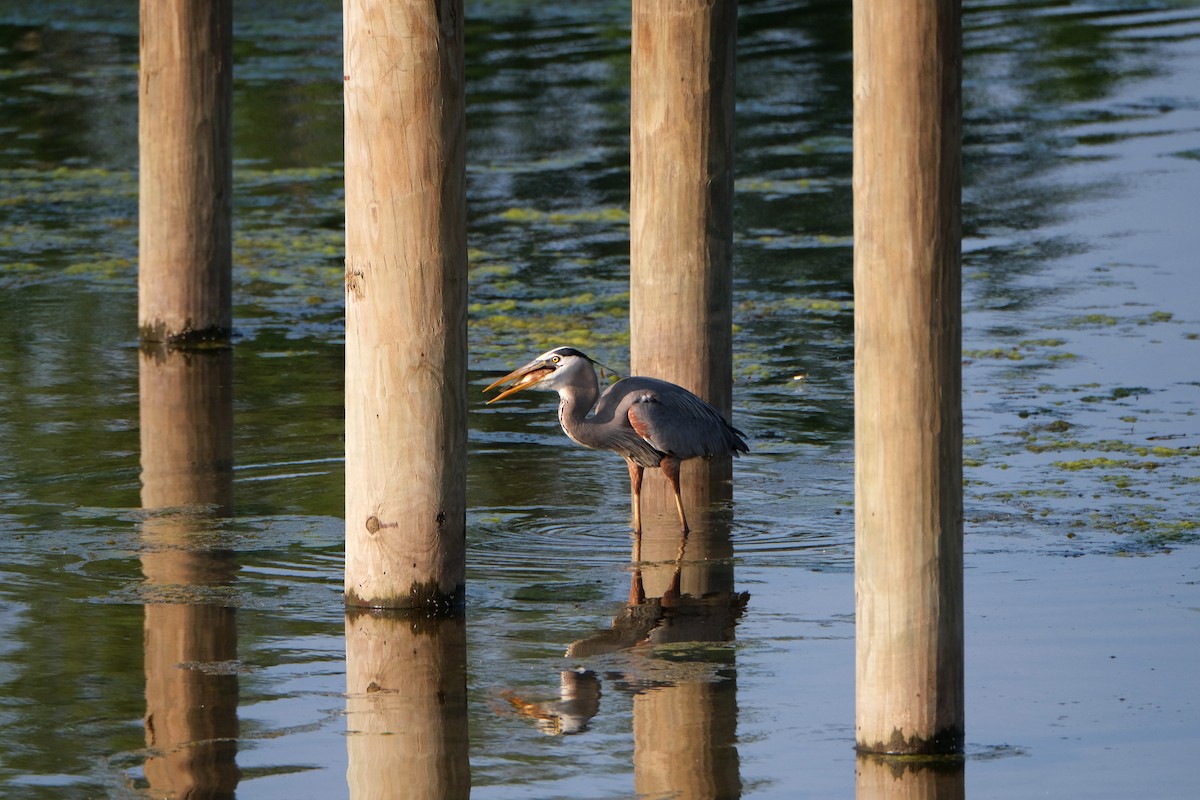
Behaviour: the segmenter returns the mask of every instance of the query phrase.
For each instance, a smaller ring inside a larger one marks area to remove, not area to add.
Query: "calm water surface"
[[[848,3],[743,1],[739,26],[735,420],[754,449],[735,466],[733,502],[708,512],[678,566],[669,518],[651,520],[644,568],[630,568],[625,475],[617,458],[572,447],[557,429],[551,398],[532,393],[486,409],[477,396],[471,416],[468,612],[465,623],[346,617],[341,600],[342,382],[340,3],[324,1],[236,3],[235,266],[237,344],[232,353],[155,364],[136,350],[136,3],[0,2],[0,795],[18,800],[158,796],[297,798],[453,796],[468,784],[474,798],[851,797],[879,768],[854,761],[853,740],[851,130]],[[1197,201],[1200,167],[1200,10],[1192,3],[967,3],[964,298],[967,461],[967,796],[1195,797],[1200,701],[1193,668],[1200,659],[1200,338]],[[627,361],[628,4],[591,2],[560,9],[500,0],[468,4],[472,368],[475,386],[554,344],[576,345],[620,370]],[[183,451],[235,464],[232,473],[186,474],[199,506],[143,511],[180,476],[153,453],[181,430]],[[195,427],[154,428],[157,390],[189,385]],[[362,677],[373,663],[393,683],[372,686]]]

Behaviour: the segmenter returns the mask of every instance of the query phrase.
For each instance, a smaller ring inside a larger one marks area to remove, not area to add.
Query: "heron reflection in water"
[[[626,459],[630,478],[634,532],[641,533],[640,493],[644,468],[661,468],[672,488],[683,533],[689,530],[680,493],[679,478],[680,462],[693,458],[749,452],[742,433],[730,425],[716,409],[683,387],[659,379],[636,376],[616,381],[601,394],[593,360],[573,347],[554,348],[485,387],[484,392],[509,384],[489,404],[529,388],[553,390],[560,394],[559,421],[565,433],[576,443],[593,449],[612,450]]]
[[[586,731],[588,723],[598,712],[600,707],[601,687],[599,677],[592,671],[581,668],[560,671],[560,697],[554,700],[532,701],[512,690],[503,690],[499,696],[518,716],[533,720],[540,732],[554,736],[576,734]]]

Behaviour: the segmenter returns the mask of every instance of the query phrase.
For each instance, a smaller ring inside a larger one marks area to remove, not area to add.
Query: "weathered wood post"
[[[140,0],[139,123],[139,330],[142,341],[185,343],[228,340],[231,331],[232,43],[232,0]]]
[[[855,313],[857,706],[856,741],[862,752],[914,754],[962,752],[964,737],[963,687],[960,222],[961,78],[961,10],[959,0],[855,0],[853,16],[854,82]]]
[[[734,81],[737,17],[737,0],[634,0],[632,22],[631,111],[631,297],[630,301],[631,373],[667,379],[691,390],[729,417],[732,405],[732,245]],[[699,483],[728,480],[730,458],[685,461],[682,472],[685,499]],[[652,516],[659,507],[673,508],[673,497],[658,470],[649,470],[643,490],[643,514]]]
[[[731,406],[732,337],[732,236],[734,75],[737,7],[735,0],[634,0],[632,28],[631,108],[631,372],[668,379],[690,389],[728,416]]]
[[[349,0],[344,3],[346,239],[346,603],[365,607],[460,607],[464,593],[466,458],[466,294],[464,54],[462,0],[393,0],[385,3]]]

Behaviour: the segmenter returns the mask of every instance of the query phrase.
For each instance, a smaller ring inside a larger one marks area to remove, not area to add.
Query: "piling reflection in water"
[[[688,462],[681,478],[692,528],[678,557],[671,561],[673,519],[670,513],[673,500],[665,486],[648,491],[652,523],[642,535],[642,565],[635,564],[630,602],[662,608],[662,618],[646,636],[647,644],[666,645],[688,642],[732,642],[735,623],[745,608],[749,595],[735,592],[730,532],[731,468],[729,458]],[[736,742],[737,711],[734,654],[732,647],[709,652],[726,660],[720,664],[721,679],[714,680],[703,674],[695,679],[679,679],[649,688],[634,695],[633,712],[635,788],[639,795],[702,798],[733,798],[741,795],[740,768]]]
[[[451,800],[470,796],[466,676],[466,629],[464,616],[428,617],[425,612],[350,609],[346,611],[347,732],[349,796],[354,800],[365,800],[401,797]]]
[[[860,754],[856,760],[856,800],[965,800],[965,770],[963,758],[954,757],[927,759]]]
[[[143,772],[153,795],[162,797],[233,798],[239,779],[236,761],[238,728],[237,636],[235,610],[220,601],[222,589],[232,583],[237,567],[212,522],[231,513],[233,504],[232,457],[232,353],[227,349],[190,353],[157,346],[141,350],[139,379],[142,504],[148,513],[143,524],[142,568],[149,597],[144,615],[144,665],[146,685],[145,735],[148,753]]]
[[[680,533],[673,495],[664,479],[643,488],[643,536],[635,545],[628,604],[606,629],[569,645],[565,654],[584,666],[561,674],[560,699],[536,703],[507,692],[503,696],[506,702],[548,734],[580,733],[601,707],[601,682],[587,664],[619,650],[641,655],[626,673],[605,672],[605,678],[615,689],[633,694],[634,779],[638,796],[705,798],[733,798],[741,795],[740,765],[736,744],[737,710],[734,653],[733,648],[685,648],[680,645],[732,642],[737,618],[744,612],[750,595],[735,591],[732,556],[729,464],[727,460],[685,462],[682,481],[685,510],[693,530],[685,537]]]

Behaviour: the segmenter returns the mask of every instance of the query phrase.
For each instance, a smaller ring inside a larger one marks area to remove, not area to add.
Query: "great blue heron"
[[[552,349],[486,387],[484,392],[512,383],[488,404],[533,387],[557,391],[560,397],[559,420],[564,432],[574,441],[589,448],[615,451],[627,460],[631,486],[633,530],[641,532],[640,493],[644,468],[660,467],[672,487],[683,532],[689,531],[679,489],[679,463],[690,458],[749,452],[742,433],[731,426],[715,408],[681,386],[650,377],[631,377],[619,380],[600,393],[593,360],[575,348],[563,347]]]

